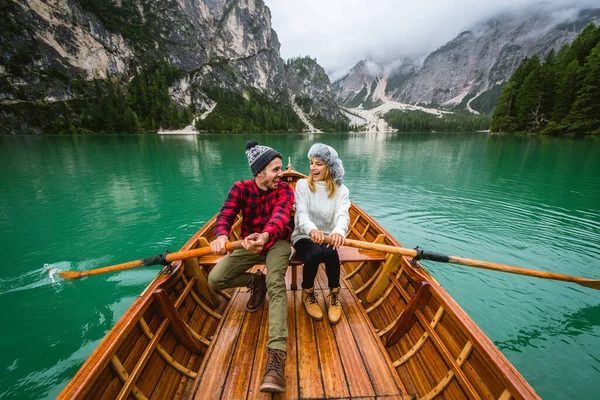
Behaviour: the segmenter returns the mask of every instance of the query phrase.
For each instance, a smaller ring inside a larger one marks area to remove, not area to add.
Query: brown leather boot
[[[314,290],[314,287],[309,289],[303,289],[302,294],[302,299],[306,310],[310,317],[316,320],[321,320],[323,317],[323,313],[317,301],[317,295]]]
[[[264,302],[267,291],[266,280],[266,276],[259,270],[254,274],[254,278],[249,288],[251,292],[250,300],[249,298],[246,308],[248,312],[254,312],[262,306]]]
[[[335,324],[340,321],[342,310],[339,298],[340,294],[340,288],[338,287],[331,289],[330,294],[327,298],[328,313],[328,317],[331,323],[331,324]]]
[[[285,368],[286,352],[282,350],[272,349],[268,349],[268,358],[266,370],[260,389],[261,392],[285,392]]]

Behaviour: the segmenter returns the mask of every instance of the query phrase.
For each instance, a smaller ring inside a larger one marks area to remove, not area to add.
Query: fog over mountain
[[[473,0],[448,1],[442,0],[425,0],[417,2],[402,0],[308,0],[299,1],[279,0],[264,0],[272,14],[273,26],[281,43],[281,54],[284,59],[301,55],[310,55],[322,65],[333,81],[343,76],[360,60],[369,59],[380,65],[386,65],[408,56],[422,59],[430,53],[454,38],[460,33],[502,13],[518,15],[536,10],[546,9],[551,15],[551,22],[547,29],[574,18],[580,9],[598,6],[598,0],[492,0],[484,2]]]

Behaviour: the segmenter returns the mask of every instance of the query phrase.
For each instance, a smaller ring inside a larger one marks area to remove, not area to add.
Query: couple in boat
[[[255,141],[247,141],[246,154],[254,179],[239,181],[233,184],[218,216],[214,230],[215,239],[210,244],[214,254],[225,254],[230,232],[237,215],[242,212],[241,234],[244,248],[235,250],[221,259],[210,272],[208,278],[209,285],[216,290],[237,287],[248,287],[252,292],[246,308],[248,312],[254,312],[263,305],[266,294],[269,293],[269,340],[267,344],[268,360],[260,390],[264,392],[283,392],[285,388],[285,368],[287,332],[287,300],[285,278],[291,252],[290,240],[303,263],[302,299],[307,312],[315,320],[323,320],[323,311],[318,304],[314,284],[319,264],[325,263],[330,293],[326,300],[328,320],[334,325],[341,318],[340,291],[340,264],[337,250],[344,242],[349,222],[349,191],[343,184],[344,168],[335,149],[322,143],[316,143],[309,149],[310,171],[309,178],[297,181],[295,192],[289,185],[281,180],[283,173],[282,154],[267,146],[260,145]],[[253,274],[247,271],[255,265],[265,263],[266,275],[259,271]],[[294,228],[289,222],[295,205]],[[332,237],[331,244],[324,244],[325,235]]]

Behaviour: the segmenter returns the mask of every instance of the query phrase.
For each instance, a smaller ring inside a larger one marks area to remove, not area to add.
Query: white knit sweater
[[[310,238],[309,232],[314,229],[318,229],[328,235],[336,233],[346,237],[349,221],[349,212],[350,204],[348,188],[343,184],[337,187],[334,196],[329,199],[325,181],[315,181],[316,193],[311,193],[306,179],[302,179],[297,182],[295,192],[295,228],[291,238],[293,243],[304,238]]]

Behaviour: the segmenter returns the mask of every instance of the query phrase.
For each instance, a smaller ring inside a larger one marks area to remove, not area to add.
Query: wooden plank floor
[[[213,399],[402,399],[401,393],[405,393],[386,353],[373,330],[368,326],[364,314],[356,299],[342,281],[341,300],[344,312],[338,325],[331,325],[325,315],[323,321],[314,321],[307,314],[302,303],[301,290],[289,291],[290,268],[286,277],[288,306],[288,335],[286,369],[286,392],[282,394],[267,394],[259,391],[267,360],[266,345],[268,338],[268,296],[263,307],[254,313],[247,313],[245,307],[250,294],[243,288],[235,292],[220,330],[215,337],[215,341],[199,373],[201,379],[195,395],[196,400]],[[325,311],[325,298],[329,293],[326,276],[321,266],[315,284],[320,306]],[[301,268],[298,268],[298,283],[302,281]]]

